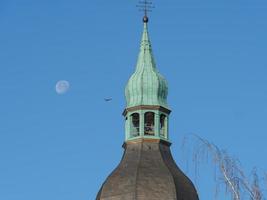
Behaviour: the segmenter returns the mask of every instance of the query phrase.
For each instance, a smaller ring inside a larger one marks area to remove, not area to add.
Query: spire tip
[[[146,15],[143,17],[143,22],[146,23],[148,23],[149,19]]]
[[[151,12],[154,7],[152,1],[150,0],[140,0],[138,5],[136,6],[140,9],[138,10],[144,12],[143,22],[146,23],[148,23],[149,19],[148,17],[148,13]]]

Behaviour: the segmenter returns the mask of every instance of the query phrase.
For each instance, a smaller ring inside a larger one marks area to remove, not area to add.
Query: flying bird
[[[112,100],[112,98],[104,98],[105,101],[108,102]]]

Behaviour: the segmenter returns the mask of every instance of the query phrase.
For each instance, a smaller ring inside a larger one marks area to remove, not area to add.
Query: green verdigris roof
[[[127,108],[142,105],[154,105],[163,107],[168,108],[167,102],[167,98],[168,90],[167,82],[161,74],[157,71],[155,61],[153,57],[152,49],[151,44],[148,33],[147,23],[144,23],[144,29],[142,37],[141,45],[138,59],[135,72],[133,74],[130,78],[127,84],[125,89],[125,93],[127,104]]]

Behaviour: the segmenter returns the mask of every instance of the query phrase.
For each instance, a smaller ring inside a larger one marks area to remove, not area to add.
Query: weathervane
[[[146,23],[148,22],[148,12],[152,12],[152,10],[154,7],[152,1],[148,0],[141,0],[143,1],[139,1],[138,5],[136,6],[140,9],[138,10],[144,12],[143,22]]]

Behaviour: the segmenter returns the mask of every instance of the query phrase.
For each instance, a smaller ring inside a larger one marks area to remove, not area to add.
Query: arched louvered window
[[[167,133],[166,135],[167,127],[166,129],[167,121],[166,123],[167,118],[166,115],[162,114],[160,116],[160,136],[162,137],[166,137]]]
[[[140,115],[137,113],[133,113],[131,116],[131,129],[130,131],[131,137],[136,137],[140,135]]]
[[[154,120],[155,114],[152,112],[146,112],[144,118],[144,134],[147,135],[154,135],[155,133]]]

